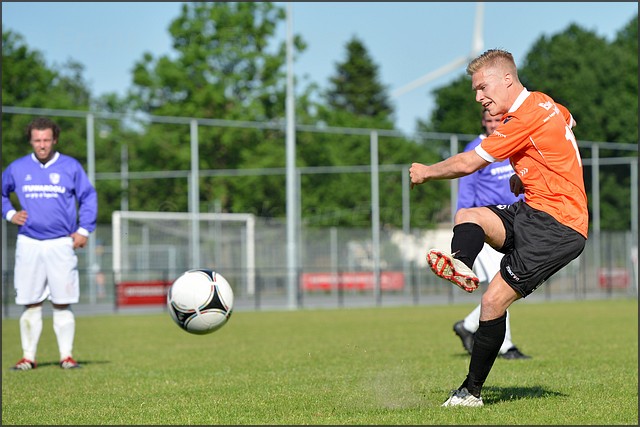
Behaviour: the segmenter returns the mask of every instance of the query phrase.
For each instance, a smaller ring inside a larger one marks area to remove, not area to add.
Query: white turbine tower
[[[455,70],[464,65],[469,61],[481,53],[484,44],[483,37],[483,13],[484,5],[482,1],[477,3],[473,35],[470,53],[468,55],[458,58],[449,64],[445,65],[438,69],[426,74],[410,83],[393,91],[391,94],[394,99],[406,93],[411,91]]]

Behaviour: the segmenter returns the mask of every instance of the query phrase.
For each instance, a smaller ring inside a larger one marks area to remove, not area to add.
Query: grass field
[[[50,316],[46,317],[38,351],[38,369],[26,373],[8,370],[21,356],[18,321],[13,319],[2,321],[2,425],[146,425],[354,424],[377,425],[507,425],[579,425],[638,424],[638,299],[535,303],[519,302],[510,309],[514,341],[532,360],[497,360],[483,390],[484,408],[441,408],[450,390],[459,386],[466,375],[469,359],[452,330],[453,323],[466,315],[473,305],[426,306],[263,312],[235,312],[226,326],[209,336],[190,335],[177,327],[167,314],[78,317],[74,355],[84,368],[65,372],[57,366],[58,354]]]

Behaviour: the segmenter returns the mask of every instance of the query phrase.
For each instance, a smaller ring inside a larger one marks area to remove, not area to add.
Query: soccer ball
[[[194,269],[185,272],[174,281],[168,291],[167,298],[167,304],[170,315],[176,324],[189,333],[202,335],[216,331],[226,324],[231,315],[234,301],[234,296],[231,286],[223,276],[213,270],[203,269]]]

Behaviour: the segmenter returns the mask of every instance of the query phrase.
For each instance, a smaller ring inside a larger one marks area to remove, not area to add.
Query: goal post
[[[137,211],[113,211],[112,218],[113,271],[116,284],[129,279],[133,275],[148,280],[157,279],[153,275],[162,270],[174,278],[184,271],[194,268],[209,268],[219,272],[232,283],[243,284],[246,294],[253,295],[255,291],[255,215],[245,213],[204,213]]]

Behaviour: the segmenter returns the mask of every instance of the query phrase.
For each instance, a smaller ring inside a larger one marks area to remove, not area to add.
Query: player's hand
[[[73,248],[75,249],[80,248],[84,248],[88,240],[88,238],[76,232],[71,234],[71,236],[73,240]]]
[[[12,218],[11,219],[11,223],[21,226],[25,224],[28,217],[28,215],[26,211],[25,210],[21,210],[21,211],[16,212]]]
[[[427,173],[428,166],[420,163],[412,163],[412,164],[409,170],[410,174],[410,187],[412,190],[415,185],[421,184],[427,181]]]
[[[524,194],[524,186],[522,182],[517,173],[511,176],[509,181],[510,187],[511,192],[516,196],[519,196],[520,194]]]

